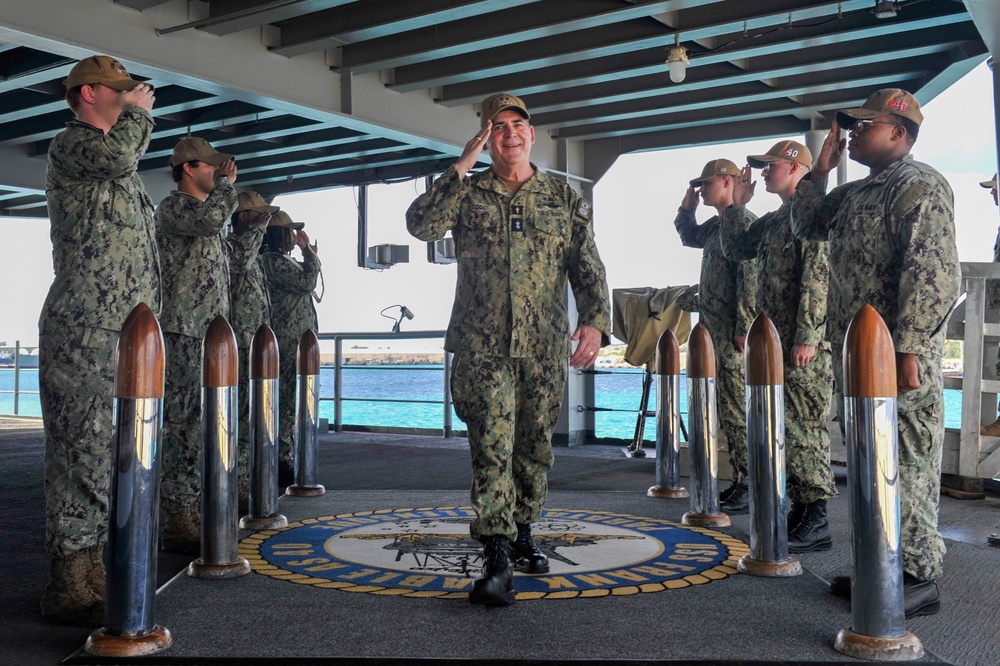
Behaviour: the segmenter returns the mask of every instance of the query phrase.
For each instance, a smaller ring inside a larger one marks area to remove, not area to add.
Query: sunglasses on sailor
[[[879,121],[867,119],[859,119],[848,130],[860,135],[864,131],[866,127],[873,125],[887,125],[898,126],[900,123],[885,121]]]

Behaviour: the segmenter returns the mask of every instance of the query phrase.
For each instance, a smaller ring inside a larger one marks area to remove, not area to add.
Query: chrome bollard
[[[690,428],[689,457],[691,494],[690,511],[682,516],[682,524],[703,527],[725,527],[731,525],[728,515],[720,511],[717,487],[718,464],[717,443],[717,413],[715,387],[716,368],[713,343],[708,329],[700,322],[692,329],[688,342],[687,381]]]
[[[154,623],[157,570],[159,493],[161,465],[159,440],[162,427],[165,355],[162,334],[155,316],[145,304],[139,303],[125,320],[118,340],[115,385],[112,475],[108,526],[105,627],[91,633],[84,646],[85,651],[95,656],[130,657],[149,655],[168,648],[172,641],[169,630]]]
[[[325,487],[317,483],[318,473],[318,422],[320,357],[319,342],[314,332],[309,330],[302,335],[299,341],[297,363],[298,379],[295,450],[295,483],[286,488],[286,496],[317,496],[325,493]]]
[[[249,530],[278,529],[288,526],[286,516],[276,513],[278,497],[278,408],[279,355],[276,337],[269,326],[262,324],[255,333],[251,343],[250,366],[250,469],[249,514],[240,520],[239,528]]]
[[[657,380],[656,461],[656,484],[648,489],[647,495],[656,498],[688,498],[690,493],[680,483],[680,457],[679,442],[680,406],[679,402],[680,376],[680,360],[679,345],[676,337],[670,329],[665,329],[658,341],[655,359]]]
[[[851,628],[840,630],[833,645],[839,652],[857,658],[882,661],[906,661],[920,658],[925,653],[919,639],[905,629],[898,464],[898,437],[896,404],[897,386],[895,354],[891,336],[883,320],[872,306],[865,304],[853,318],[845,335],[843,359],[848,491],[851,509],[852,572],[851,577]]]
[[[739,560],[737,567],[740,572],[763,577],[788,577],[801,575],[803,570],[799,561],[788,556],[786,475],[785,471],[783,361],[780,337],[771,320],[765,314],[759,314],[748,331],[745,351],[746,401],[750,504],[750,553]]]
[[[250,573],[250,565],[246,559],[238,556],[238,472],[237,468],[238,386],[238,347],[233,331],[224,316],[220,315],[213,320],[206,333],[203,352],[203,419],[202,423],[203,449],[201,513],[202,520],[201,557],[190,563],[187,572],[189,576],[202,579],[234,578]]]

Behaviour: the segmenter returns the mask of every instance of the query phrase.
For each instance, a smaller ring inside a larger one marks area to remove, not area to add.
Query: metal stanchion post
[[[687,379],[690,427],[689,458],[691,494],[690,511],[683,515],[681,524],[704,527],[725,527],[731,525],[728,515],[720,511],[717,489],[718,462],[717,445],[717,413],[715,387],[716,366],[713,343],[708,329],[700,322],[692,329],[688,342]]]
[[[286,516],[276,513],[278,493],[278,443],[279,405],[278,401],[279,355],[276,337],[269,326],[262,324],[255,333],[251,343],[250,368],[250,471],[249,514],[240,519],[240,528],[250,530],[277,529],[288,526]]]
[[[129,657],[148,655],[167,648],[172,644],[168,629],[155,624],[155,604],[158,532],[159,488],[161,465],[159,440],[162,426],[164,385],[164,343],[156,316],[141,302],[124,321],[118,342],[115,387],[112,473],[108,528],[105,626],[88,636],[84,649],[96,656]]]
[[[647,417],[649,396],[652,383],[652,359],[645,364],[642,389],[633,442],[625,451],[628,457],[639,458],[647,457],[644,448],[644,438],[645,422]]]
[[[840,630],[833,646],[840,652],[856,658],[883,661],[906,661],[920,658],[925,653],[919,639],[905,628],[902,555],[901,549],[895,354],[891,336],[883,320],[872,306],[865,304],[852,319],[845,336],[843,359],[848,491],[852,515],[851,628]]]
[[[318,421],[320,358],[319,342],[314,332],[310,330],[302,334],[298,347],[297,367],[298,373],[298,381],[295,448],[295,483],[286,488],[286,494],[290,496],[317,496],[325,493],[325,487],[317,483],[318,475]]]
[[[759,314],[748,331],[745,351],[747,435],[751,524],[750,529],[750,553],[738,561],[738,571],[752,575],[770,577],[788,577],[801,575],[803,570],[800,562],[788,554],[786,476],[785,471],[783,365],[781,342],[776,328],[766,315]]]
[[[206,333],[203,352],[203,395],[202,424],[203,448],[201,515],[202,519],[201,556],[190,564],[187,571],[189,576],[205,579],[234,578],[250,573],[250,565],[246,559],[238,556],[238,471],[237,467],[238,383],[238,348],[233,330],[223,316],[219,315],[213,320]]]
[[[679,403],[680,361],[679,345],[675,335],[670,329],[665,329],[659,338],[655,357],[657,382],[656,461],[656,484],[648,489],[647,496],[659,498],[689,498],[688,490],[680,485],[680,457],[679,442],[680,407]]]

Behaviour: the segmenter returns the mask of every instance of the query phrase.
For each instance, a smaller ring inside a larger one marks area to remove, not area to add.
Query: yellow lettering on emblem
[[[535,579],[548,585],[550,589],[574,589],[578,586],[565,577],[558,576],[560,577],[540,577]]]
[[[442,580],[444,589],[448,589],[459,590],[464,589],[470,586],[473,579],[465,577],[459,578],[451,576],[445,576]]]
[[[585,584],[590,585],[612,585],[616,583],[616,581],[605,577],[599,574],[579,574],[574,577]]]
[[[398,582],[398,585],[408,587],[414,587],[419,588],[424,587],[434,581],[437,578],[433,576],[409,576]]]
[[[305,570],[311,572],[317,572],[333,570],[344,568],[348,567],[349,565],[339,562],[332,562],[328,563],[306,568]]]
[[[313,564],[318,564],[330,562],[328,558],[309,558],[302,560],[293,560],[286,562],[286,566],[303,566]]]
[[[626,580],[637,582],[648,580],[648,577],[626,570],[618,570],[616,571],[611,571],[605,572],[609,575]]]
[[[379,571],[375,569],[362,569],[357,571],[341,576],[342,579],[355,579],[370,576],[374,574],[379,573]]]

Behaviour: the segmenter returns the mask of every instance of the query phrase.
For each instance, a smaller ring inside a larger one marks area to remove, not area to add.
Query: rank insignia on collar
[[[584,199],[580,199],[578,203],[576,211],[576,215],[586,220],[589,220],[592,212],[592,206],[590,202]]]

